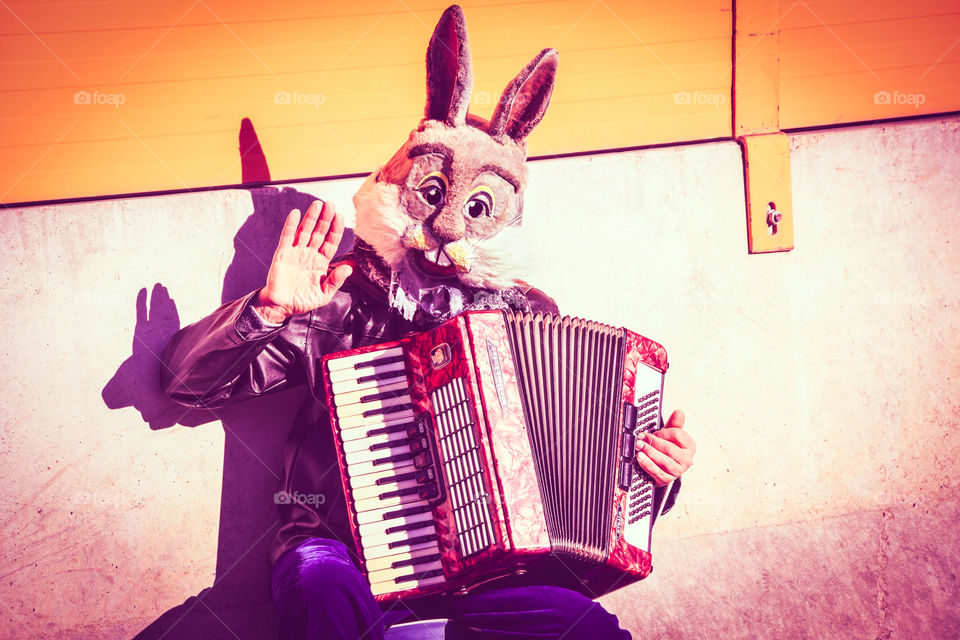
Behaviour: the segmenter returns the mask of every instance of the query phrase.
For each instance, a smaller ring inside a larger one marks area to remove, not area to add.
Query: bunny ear
[[[517,142],[523,141],[541,120],[547,108],[553,89],[558,63],[558,55],[555,49],[545,49],[529,63],[507,87],[501,97],[491,121],[490,134],[497,139],[505,134]]]
[[[428,119],[444,121],[451,125],[463,124],[466,118],[467,110],[472,89],[472,71],[463,10],[457,4],[446,9],[436,26],[428,47],[426,63],[427,69],[427,101],[425,114]]]

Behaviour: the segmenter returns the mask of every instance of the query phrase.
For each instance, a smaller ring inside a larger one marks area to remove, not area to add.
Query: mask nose
[[[465,221],[461,211],[461,205],[457,202],[449,202],[438,212],[430,222],[430,227],[433,234],[438,240],[444,244],[452,243],[463,238],[465,233]]]

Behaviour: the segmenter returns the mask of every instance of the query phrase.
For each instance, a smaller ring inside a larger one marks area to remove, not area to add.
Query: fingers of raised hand
[[[318,251],[329,262],[334,258],[345,228],[342,216],[337,213],[332,202],[324,202],[316,200],[310,206],[301,221],[299,210],[294,210],[288,215],[281,233],[281,246],[289,246],[306,247]]]
[[[299,247],[308,246],[316,225],[321,213],[323,205],[323,201],[315,200],[309,207],[301,220],[296,234],[295,245]]]
[[[345,227],[342,216],[333,211],[331,204],[331,219],[327,228],[324,229],[324,237],[322,243],[319,248],[320,253],[329,261],[332,261],[335,256],[343,235]]]
[[[319,213],[312,231],[308,244],[309,248],[320,250],[323,244],[334,219],[338,217],[332,202],[325,202],[315,201],[310,207],[319,207]]]
[[[293,246],[296,237],[297,231],[300,221],[300,211],[297,209],[293,209],[286,218],[282,228],[279,243],[279,247],[286,247]]]

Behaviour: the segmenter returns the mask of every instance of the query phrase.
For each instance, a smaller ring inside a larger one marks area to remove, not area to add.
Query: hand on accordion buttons
[[[654,481],[657,486],[663,486],[676,479],[691,467],[696,448],[696,444],[692,437],[683,429],[685,418],[683,412],[678,410],[673,412],[662,429],[646,434],[637,442],[636,461]]]

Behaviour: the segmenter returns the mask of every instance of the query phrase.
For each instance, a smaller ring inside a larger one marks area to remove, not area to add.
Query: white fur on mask
[[[356,235],[371,245],[379,256],[395,271],[406,256],[406,249],[401,245],[401,240],[410,219],[400,211],[400,185],[376,181],[376,175],[380,172],[373,172],[364,182],[353,198],[356,215]]]
[[[402,239],[408,228],[415,222],[400,209],[400,185],[381,181],[376,182],[377,171],[366,178],[353,198],[356,214],[356,235],[372,246],[376,252],[394,272],[398,271],[406,258],[408,250],[402,245]],[[518,279],[523,279],[529,266],[529,252],[522,229],[517,224],[503,229],[492,237],[481,240],[464,241],[472,250],[472,267],[469,272],[459,274],[460,281],[469,286],[491,289],[500,289],[515,286]]]

